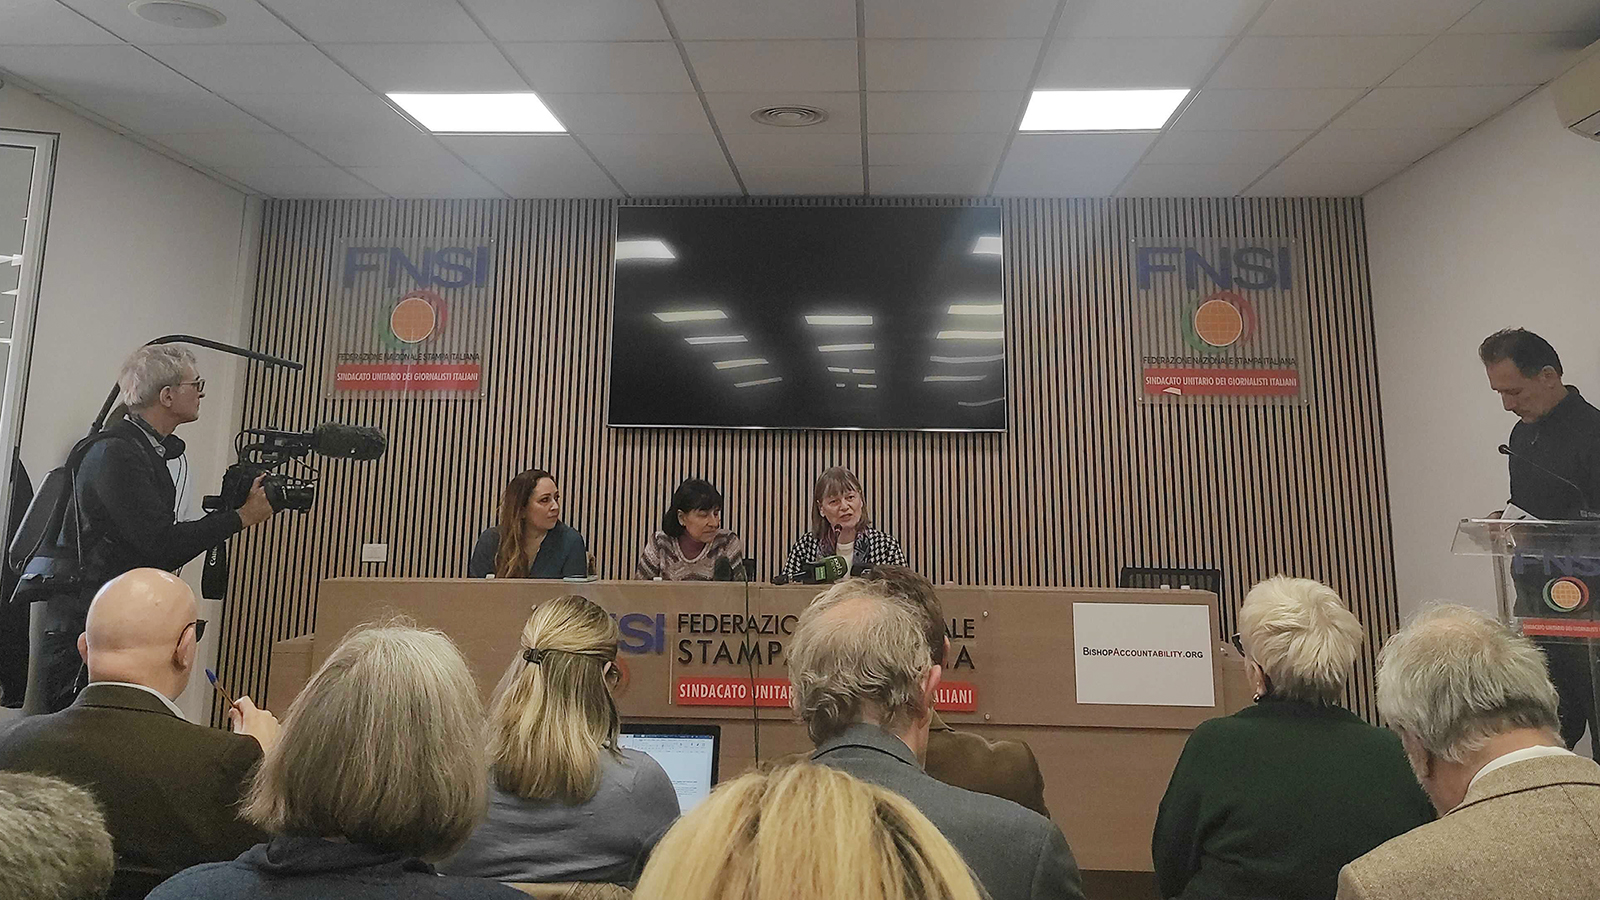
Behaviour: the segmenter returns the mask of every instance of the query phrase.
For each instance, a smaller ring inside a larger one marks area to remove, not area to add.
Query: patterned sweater
[[[678,539],[658,530],[639,555],[634,572],[635,579],[650,580],[657,578],[668,581],[712,581],[719,560],[728,560],[732,580],[742,580],[743,551],[741,540],[737,534],[722,528],[694,559],[684,558]]]
[[[852,568],[876,565],[907,565],[906,557],[897,540],[888,534],[869,526],[857,534],[854,543],[854,556]],[[824,554],[820,539],[813,533],[806,533],[791,546],[781,573],[792,579],[797,578],[805,566],[833,552],[833,547]]]

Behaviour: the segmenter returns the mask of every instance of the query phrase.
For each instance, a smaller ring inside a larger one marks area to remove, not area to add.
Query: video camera
[[[234,441],[238,461],[225,471],[220,494],[204,497],[201,505],[208,511],[239,508],[245,503],[255,479],[264,475],[262,486],[274,510],[308,510],[315,504],[317,471],[304,462],[299,463],[309,472],[309,477],[271,472],[274,468],[303,458],[311,453],[332,458],[363,460],[375,460],[383,456],[387,448],[386,436],[376,428],[325,423],[308,432],[292,432],[263,429],[242,430]]]

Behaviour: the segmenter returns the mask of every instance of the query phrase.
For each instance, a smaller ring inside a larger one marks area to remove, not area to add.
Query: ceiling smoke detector
[[[799,105],[780,105],[757,109],[749,115],[752,120],[762,124],[780,127],[802,127],[818,124],[828,119],[828,113],[821,108]]]
[[[129,6],[130,11],[141,18],[160,25],[185,29],[203,29],[216,27],[226,23],[226,18],[221,12],[206,6],[184,0],[134,0]]]

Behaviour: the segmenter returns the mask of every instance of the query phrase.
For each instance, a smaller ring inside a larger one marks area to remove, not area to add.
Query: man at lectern
[[[1519,416],[1507,444],[1499,448],[1508,458],[1511,504],[1534,518],[1552,520],[1600,519],[1600,506],[1594,501],[1600,494],[1600,411],[1581,396],[1577,388],[1563,384],[1563,369],[1557,352],[1544,338],[1524,329],[1506,329],[1488,336],[1478,348],[1491,388],[1500,395],[1504,409]],[[1561,733],[1569,748],[1577,744],[1588,725],[1596,755],[1600,759],[1600,729],[1595,721],[1594,675],[1586,646],[1578,642],[1537,640],[1548,659],[1551,677],[1559,692]],[[1542,570],[1515,575],[1518,616],[1558,616],[1568,611],[1545,600],[1546,574]],[[1583,578],[1591,590],[1600,588],[1600,579]],[[1599,556],[1600,548],[1588,548]]]

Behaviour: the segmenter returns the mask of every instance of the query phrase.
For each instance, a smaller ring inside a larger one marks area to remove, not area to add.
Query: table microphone
[[[1507,444],[1500,444],[1498,450],[1501,454],[1519,460],[1532,467],[1572,488],[1579,498],[1582,505],[1579,511],[1580,518],[1593,518],[1597,515],[1591,511],[1593,507],[1585,491],[1571,480],[1534,461],[1525,455],[1512,450]]]
[[[719,582],[729,582],[734,580],[732,566],[726,557],[717,559],[714,565],[712,580]]]
[[[831,583],[846,575],[849,568],[842,557],[835,555],[831,555],[805,565],[796,581],[806,584],[816,584]]]

